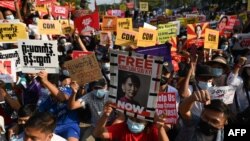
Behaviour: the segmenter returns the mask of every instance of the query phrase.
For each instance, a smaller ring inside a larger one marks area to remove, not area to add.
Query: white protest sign
[[[218,99],[222,100],[225,104],[232,104],[233,102],[235,92],[235,88],[231,86],[223,86],[219,87],[212,87],[208,89],[209,93],[210,93],[211,99]]]
[[[156,30],[158,28],[150,24],[144,22],[144,23],[143,27],[149,29]]]
[[[0,53],[0,60],[4,59],[13,60],[14,60],[16,68],[17,73],[19,71],[21,71],[21,67],[20,60],[18,53],[18,49],[9,49],[7,50],[1,50]]]
[[[170,23],[175,24],[177,29],[177,35],[181,34],[180,33],[180,28],[181,24],[180,21],[172,21],[168,23]]]
[[[19,40],[18,43],[18,47],[20,60],[22,68],[22,72],[27,73],[37,73],[42,70],[46,70],[49,73],[59,73],[59,65],[58,58],[57,45],[57,41],[53,41],[33,40]]]
[[[0,80],[4,81],[6,83],[11,83],[16,82],[16,73],[15,60],[1,59],[0,62]]]

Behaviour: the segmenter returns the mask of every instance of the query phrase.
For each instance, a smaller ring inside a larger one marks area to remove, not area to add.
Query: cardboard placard
[[[118,18],[117,21],[117,30],[119,28],[123,29],[132,30],[133,28],[132,18]]]
[[[115,16],[105,16],[103,17],[102,30],[105,31],[112,31],[110,32],[116,31],[117,21],[117,17]]]
[[[204,48],[211,49],[218,49],[219,39],[219,31],[210,29],[207,28],[205,31],[205,39]]]
[[[64,19],[67,19],[69,15],[69,7],[63,6],[58,6],[53,4],[52,6],[52,10],[51,13],[54,17],[58,17],[59,16]]]
[[[140,5],[140,11],[148,11],[149,10],[148,6],[148,2],[141,2],[139,3]]]
[[[0,53],[0,60],[4,59],[7,60],[14,60],[16,68],[16,72],[21,71],[21,67],[20,60],[18,52],[18,49],[10,49],[6,50],[1,50]]]
[[[80,33],[87,32],[95,30],[93,29],[99,30],[99,16],[98,12],[93,12],[92,14],[84,16],[79,17],[74,20],[74,23],[75,27],[78,31]]]
[[[117,34],[115,44],[118,45],[123,46],[132,45],[130,44],[136,45],[137,41],[138,32],[131,30],[122,29],[118,29],[117,32]]]
[[[11,83],[16,82],[16,71],[15,62],[16,64],[15,60],[11,59],[13,60],[5,59],[1,59],[0,62],[0,80],[4,81],[6,83]]]
[[[217,28],[216,28],[219,32],[220,30],[220,35],[230,35],[231,33],[232,31],[233,33],[233,29],[236,22],[237,16],[235,15],[227,16],[229,15],[221,15],[219,20],[218,21]]]
[[[65,62],[65,66],[69,72],[71,79],[75,81],[80,85],[84,85],[87,83],[95,81],[101,79],[102,77],[101,69],[100,68],[94,53],[90,54],[79,58],[77,59],[76,59]]]
[[[46,70],[49,73],[59,73],[59,67],[57,46],[57,41],[55,40],[56,41],[48,40],[50,41],[36,40],[19,40],[18,43],[18,47],[20,58],[20,60],[22,68],[22,72],[25,73],[36,73],[42,70]]]
[[[236,89],[232,86],[223,86],[219,87],[212,87],[208,89],[209,94],[210,92],[211,99],[218,99],[222,100],[225,104],[232,104],[234,99],[235,91]]]
[[[62,34],[61,25],[59,21],[57,20],[48,20],[38,19],[38,32],[41,34],[45,34],[58,35]]]
[[[160,85],[159,81],[154,81],[154,78],[160,78],[162,66],[162,58],[158,57],[148,56],[147,59],[144,59],[144,55],[140,54],[137,54],[133,52],[131,56],[126,52],[124,52],[113,50],[111,50],[111,65],[110,72],[115,75],[111,76],[111,84],[109,97],[111,102],[113,102],[116,106],[117,110],[122,111],[126,111],[125,114],[133,117],[135,116],[140,119],[151,121],[153,121],[154,113],[155,113],[157,93]],[[129,85],[132,81],[134,90],[133,91],[129,91],[130,88]]]
[[[79,58],[90,54],[94,52],[90,52],[78,51],[74,50],[72,53],[72,58],[74,59],[78,59]]]
[[[141,28],[140,26],[139,31],[137,45],[139,47],[143,47],[154,46],[156,43],[157,35],[157,31],[155,30],[145,28]]]
[[[26,31],[26,25],[22,23],[0,23],[0,42],[7,43],[12,43],[17,42],[18,39],[28,39],[28,33]]]
[[[165,119],[166,117],[165,123],[168,124],[176,124],[177,120],[177,116],[176,99],[176,94],[174,93],[159,93],[157,97],[158,97],[157,100],[157,107],[156,111],[157,115],[161,115],[164,114],[166,115]]]

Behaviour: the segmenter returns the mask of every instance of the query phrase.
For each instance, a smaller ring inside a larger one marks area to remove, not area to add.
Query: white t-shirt
[[[67,140],[58,135],[57,135],[53,133],[53,138],[52,136],[51,141],[67,141]],[[15,141],[23,141],[24,134],[23,133],[19,135],[21,137],[16,138]]]

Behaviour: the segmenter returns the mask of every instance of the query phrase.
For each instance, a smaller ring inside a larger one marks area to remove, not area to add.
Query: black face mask
[[[198,126],[199,128],[198,129],[204,134],[208,136],[215,135],[216,135],[218,131],[219,130],[208,123],[201,119]]]
[[[168,82],[168,78],[164,76],[162,76],[160,82],[160,84],[161,86],[167,84]]]

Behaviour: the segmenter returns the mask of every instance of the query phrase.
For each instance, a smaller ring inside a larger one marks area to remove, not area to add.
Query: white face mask
[[[199,80],[198,85],[202,90],[206,90],[211,87],[212,87],[212,82],[206,82],[200,81]]]
[[[5,19],[10,20],[14,20],[15,19],[13,15],[9,15],[5,17],[7,18]]]

